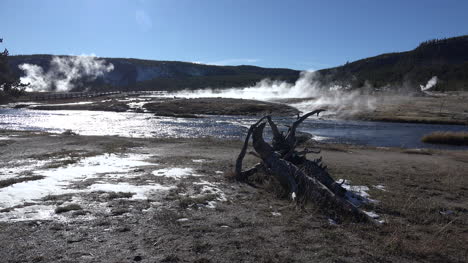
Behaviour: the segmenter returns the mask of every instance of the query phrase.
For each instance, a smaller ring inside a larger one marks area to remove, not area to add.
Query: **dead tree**
[[[289,194],[292,199],[297,202],[303,203],[311,201],[324,208],[336,218],[350,217],[358,221],[366,221],[375,222],[372,218],[348,201],[346,197],[346,190],[331,177],[323,164],[321,158],[310,160],[306,158],[306,153],[317,153],[320,151],[306,149],[299,151],[296,150],[299,144],[296,134],[296,130],[301,123],[310,116],[317,114],[325,110],[320,109],[308,113],[302,116],[297,118],[289,128],[285,135],[279,130],[277,125],[273,121],[269,115],[262,118],[249,128],[244,144],[236,162],[236,177],[239,181],[246,182],[250,176],[261,170],[277,179],[280,184]],[[252,145],[261,162],[249,169],[244,171],[242,169],[242,162],[246,154],[250,137],[252,137]],[[267,122],[271,128],[272,134],[272,141],[271,145],[266,142],[263,137],[263,132]]]

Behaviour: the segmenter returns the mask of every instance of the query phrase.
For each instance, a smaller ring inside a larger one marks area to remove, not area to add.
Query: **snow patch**
[[[373,187],[379,190],[383,191],[387,191],[384,185],[379,185],[381,184],[377,185],[374,185]]]
[[[225,193],[214,185],[216,185],[216,183],[212,183],[205,180],[201,180],[200,182],[195,182],[192,184],[197,185],[202,185],[202,187],[199,194],[191,197],[198,197],[207,195],[212,194],[216,196],[216,199],[212,201],[208,201],[206,207],[212,209],[216,208],[216,203],[219,202],[226,202],[227,200]]]
[[[15,221],[36,220],[60,219],[64,217],[55,213],[55,206],[49,205],[32,205],[14,209],[14,210],[2,213],[0,213],[0,221]]]
[[[159,185],[135,186],[127,184],[97,184],[85,189],[71,189],[70,186],[77,180],[85,180],[91,178],[95,178],[100,174],[120,172],[124,176],[135,167],[140,166],[153,165],[150,163],[143,161],[144,156],[138,154],[120,155],[113,154],[107,155],[108,154],[85,158],[76,163],[62,167],[44,170],[36,170],[33,175],[45,176],[39,180],[22,182],[0,189],[0,209],[22,206],[26,203],[33,204],[33,208],[29,206],[22,208],[17,208],[14,210],[15,218],[27,218],[27,214],[31,213],[31,208],[36,210],[36,217],[50,218],[48,210],[42,211],[40,206],[41,199],[49,195],[58,195],[72,193],[79,193],[100,190],[109,191],[136,192],[135,199],[142,198],[144,194],[154,191],[168,189]],[[8,218],[8,215],[3,214],[1,220]]]
[[[175,179],[179,179],[184,177],[193,176],[202,176],[200,175],[194,174],[193,169],[191,168],[165,168],[163,169],[159,169],[152,172],[153,175],[158,176],[170,177]]]
[[[341,186],[347,190],[346,197],[351,203],[358,207],[362,205],[362,204],[371,203],[375,203],[379,201],[377,201],[369,198],[371,196],[366,192],[370,190],[368,186],[350,185],[351,181],[342,179],[340,179],[336,182],[342,185]]]

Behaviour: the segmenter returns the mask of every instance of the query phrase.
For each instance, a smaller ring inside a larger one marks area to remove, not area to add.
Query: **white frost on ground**
[[[0,136],[0,140],[10,140],[11,138],[12,137],[8,137]]]
[[[274,216],[280,216],[283,215],[279,212],[272,212],[270,213]]]
[[[162,168],[164,169],[159,169],[152,172],[153,175],[158,176],[170,177],[176,179],[178,179],[189,176],[202,176],[200,175],[195,174],[192,168]]]
[[[208,161],[204,159],[193,159],[192,162],[197,163],[202,163]]]

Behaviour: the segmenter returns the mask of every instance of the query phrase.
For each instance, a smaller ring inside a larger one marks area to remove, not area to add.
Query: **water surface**
[[[113,136],[148,138],[187,138],[210,137],[237,139],[243,139],[249,126],[257,120],[257,118],[241,116],[206,116],[202,118],[185,118],[159,117],[149,113],[84,111],[48,111],[21,109],[0,109],[0,129],[41,131],[55,133],[61,133],[68,130],[84,135]],[[365,145],[384,147],[423,148],[437,148],[468,149],[463,147],[427,144],[420,141],[422,136],[435,131],[463,131],[468,132],[468,127],[456,125],[442,125],[378,122],[350,121],[327,119],[316,119],[312,117],[301,124],[299,130],[313,134],[317,140],[328,142]],[[275,120],[279,123],[280,128],[286,130],[286,125],[295,119],[281,118]]]

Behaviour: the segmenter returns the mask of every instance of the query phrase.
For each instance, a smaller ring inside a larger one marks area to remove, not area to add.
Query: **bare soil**
[[[0,136],[14,136],[0,142],[0,157],[3,162],[28,158],[45,159],[57,156],[70,155],[83,158],[104,153],[150,153],[152,163],[165,167],[191,167],[202,175],[202,179],[214,184],[225,194],[227,201],[218,201],[215,208],[206,207],[206,203],[216,197],[185,198],[180,194],[199,191],[196,183],[200,178],[189,177],[179,181],[151,176],[152,165],[129,173],[127,180],[144,184],[147,180],[176,185],[174,189],[152,200],[132,200],[127,193],[104,194],[91,192],[82,197],[106,204],[107,209],[101,211],[89,210],[84,203],[67,208],[63,203],[67,196],[49,196],[47,202],[55,204],[67,220],[40,220],[0,223],[0,257],[2,262],[466,262],[468,258],[466,246],[468,242],[468,151],[416,150],[391,148],[374,148],[340,145],[321,145],[323,159],[334,179],[347,179],[354,185],[368,186],[370,198],[379,201],[366,206],[365,210],[377,212],[386,223],[377,226],[347,222],[336,224],[311,204],[302,209],[289,200],[277,196],[274,183],[267,179],[257,183],[259,189],[232,181],[230,175],[242,142],[211,139],[167,139],[161,140],[112,137],[72,136],[23,132],[1,131]],[[246,166],[251,165],[258,161],[252,156],[248,156]],[[93,215],[91,220],[80,219],[82,214]],[[87,182],[76,182],[78,187]],[[193,162],[202,158],[204,162]]]

